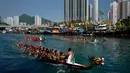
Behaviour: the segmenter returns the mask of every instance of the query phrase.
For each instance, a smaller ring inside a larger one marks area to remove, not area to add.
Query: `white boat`
[[[6,33],[6,30],[3,30],[2,33]]]

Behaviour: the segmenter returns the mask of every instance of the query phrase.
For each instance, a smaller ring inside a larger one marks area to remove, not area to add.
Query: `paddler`
[[[60,62],[65,62],[65,57],[66,57],[61,51],[60,53]]]
[[[59,49],[56,53],[56,59],[59,60],[60,58],[60,51]]]
[[[94,39],[94,42],[97,42],[97,39]]]
[[[42,41],[42,36],[39,37],[40,41]]]
[[[46,40],[46,37],[44,35],[44,40]]]
[[[71,50],[71,48],[68,49],[68,54],[67,63],[72,64],[76,63],[74,61],[74,54]]]

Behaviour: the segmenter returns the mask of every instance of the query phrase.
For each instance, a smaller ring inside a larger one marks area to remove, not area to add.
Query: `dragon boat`
[[[25,39],[35,41],[42,41],[43,40],[42,37],[38,37],[30,36],[24,36]],[[44,40],[45,40],[45,39],[44,38]]]
[[[92,69],[93,67],[100,65],[102,66],[104,65],[104,58],[89,57],[88,60],[90,61],[90,64],[89,65],[83,65],[84,64],[72,63],[72,64],[64,62],[58,60],[51,59],[45,56],[42,56],[42,54],[44,54],[44,53],[40,53],[40,49],[37,48],[35,48],[35,46],[32,46],[34,48],[34,50],[36,50],[36,52],[30,52],[30,51],[28,51],[29,50],[29,48],[27,48],[27,46],[31,46],[27,44],[23,44],[22,46],[20,43],[17,44],[18,47],[19,47],[19,49],[23,49],[24,48],[24,50],[27,50],[23,52],[35,57],[38,59],[45,62],[52,63],[52,64],[63,64],[63,65],[67,65],[69,68],[76,69],[76,70],[89,70]],[[38,51],[39,51],[39,54],[38,54]],[[26,47],[25,49],[24,47]],[[26,45],[26,46],[25,46]],[[42,48],[41,48],[42,49]]]

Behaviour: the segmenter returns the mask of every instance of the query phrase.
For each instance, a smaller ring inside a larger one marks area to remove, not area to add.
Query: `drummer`
[[[71,48],[69,48],[68,51],[68,56],[67,63],[71,64],[75,63],[74,60],[74,54],[71,50]]]
[[[72,53],[71,48],[69,48],[68,51],[68,57],[70,55],[74,56],[73,51]]]

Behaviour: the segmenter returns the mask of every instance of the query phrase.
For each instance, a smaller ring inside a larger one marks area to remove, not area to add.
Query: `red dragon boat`
[[[24,36],[25,39],[35,41],[42,41],[42,37],[38,37],[30,36]]]

